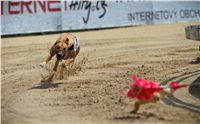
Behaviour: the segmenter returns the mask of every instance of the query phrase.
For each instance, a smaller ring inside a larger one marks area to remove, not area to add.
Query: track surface
[[[2,39],[2,120],[3,124],[64,124],[68,123],[77,124],[98,124],[102,123],[107,124],[122,124],[165,123],[183,123],[194,124],[200,122],[200,100],[198,97],[200,93],[195,91],[196,95],[190,93],[187,88],[179,90],[172,96],[168,97],[162,101],[155,104],[149,104],[144,106],[139,110],[139,114],[135,115],[129,113],[133,108],[134,101],[122,96],[121,93],[131,81],[128,76],[131,74],[136,74],[141,77],[159,82],[167,83],[173,80],[183,83],[190,84],[200,76],[200,64],[191,64],[190,62],[197,57],[199,42],[186,39],[184,29],[186,26],[200,23],[182,23],[178,24],[171,24],[148,26],[143,26],[83,32],[74,33],[80,38],[81,44],[81,51],[77,58],[74,66],[66,71],[66,75],[64,80],[55,79],[53,83],[47,84],[40,84],[41,74],[46,75],[52,67],[54,60],[49,63],[46,68],[41,68],[37,65],[48,55],[48,50],[60,34],[6,38]]]

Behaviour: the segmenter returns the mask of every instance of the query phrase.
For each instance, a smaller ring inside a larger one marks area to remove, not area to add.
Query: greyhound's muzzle
[[[57,53],[56,56],[58,60],[62,60],[63,59],[65,54],[64,53],[60,51],[60,52]]]

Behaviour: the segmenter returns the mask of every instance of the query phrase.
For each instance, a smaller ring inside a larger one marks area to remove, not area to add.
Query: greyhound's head
[[[67,50],[67,46],[68,46],[67,42],[58,41],[53,45],[55,45],[56,53],[57,60],[58,59],[60,60],[63,59]]]

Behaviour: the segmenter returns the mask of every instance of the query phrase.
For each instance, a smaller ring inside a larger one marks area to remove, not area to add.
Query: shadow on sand
[[[148,119],[152,117],[154,117],[160,120],[164,120],[164,118],[160,117],[159,118],[156,114],[149,112],[141,112],[143,113],[138,113],[124,116],[116,117],[113,118],[114,120],[119,121],[132,121],[144,119]]]
[[[59,86],[60,85],[64,83],[59,82],[55,83],[49,82],[40,82],[40,83],[35,86],[34,86],[31,88],[29,89],[43,89],[54,88],[58,88]]]
[[[195,80],[193,81],[188,90],[191,95],[195,97],[200,99],[200,76]]]

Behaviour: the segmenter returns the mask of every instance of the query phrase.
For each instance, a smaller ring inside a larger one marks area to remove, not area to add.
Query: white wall
[[[180,1],[172,2],[168,1],[166,2],[138,1],[126,0],[104,1],[89,1],[65,0],[53,2],[51,1],[35,1],[31,0],[29,1],[5,1],[1,2],[1,35],[14,34],[20,34],[40,32],[58,31],[76,29],[87,29],[109,27],[114,27],[134,25],[148,24],[167,23],[172,23],[186,21],[200,21],[200,1]]]

